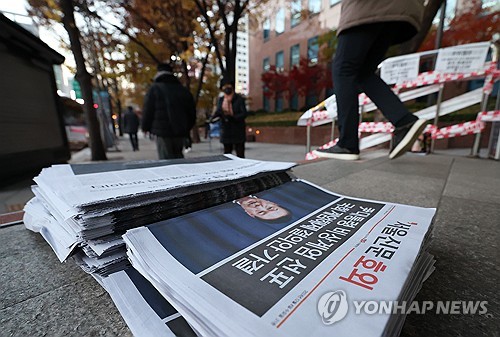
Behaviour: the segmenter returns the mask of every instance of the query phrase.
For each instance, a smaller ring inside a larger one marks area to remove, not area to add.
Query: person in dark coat
[[[145,98],[143,111],[142,128],[143,132],[149,132],[157,136],[156,140],[159,159],[172,159],[184,157],[182,150],[186,139],[195,123],[196,117],[196,110],[193,96],[189,90],[181,84],[174,74],[172,67],[168,64],[161,64],[157,67],[158,71],[154,78],[154,83],[148,91]]]
[[[358,135],[359,113],[358,95],[359,89],[363,90],[395,127],[389,158],[393,159],[408,151],[425,127],[426,121],[411,114],[400,100],[380,77],[375,74],[378,65],[384,58],[387,51],[391,45],[398,44],[411,39],[420,29],[424,7],[423,0],[379,0],[375,1],[357,0],[342,0],[341,17],[337,30],[338,42],[333,65],[333,80],[338,112],[339,142],[332,148],[314,150],[315,154],[320,157],[348,160],[357,160],[359,156],[359,140]]]
[[[220,88],[224,94],[223,96],[218,99],[215,111],[211,119],[214,119],[220,117],[222,127],[220,140],[224,147],[224,154],[231,154],[235,150],[237,157],[244,158],[246,134],[246,128],[245,119],[247,116],[247,112],[245,104],[245,99],[234,91],[234,83],[226,77],[223,77],[220,82]]]
[[[137,134],[140,122],[138,117],[131,106],[128,106],[127,110],[123,118],[123,132],[129,134],[131,144],[134,151],[139,151],[139,147],[138,138]]]

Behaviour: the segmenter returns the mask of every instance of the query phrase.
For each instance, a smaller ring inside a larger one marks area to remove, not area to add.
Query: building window
[[[300,46],[298,43],[290,48],[290,69],[294,66],[299,64],[300,60]]]
[[[297,111],[299,107],[298,106],[299,100],[297,92],[294,92],[290,97],[289,106],[291,111],[292,110]]]
[[[334,6],[335,5],[338,3],[340,3],[340,0],[330,0],[329,3],[330,1],[330,6]]]
[[[270,109],[270,101],[268,97],[264,94],[263,95],[263,109],[268,112]]]
[[[293,0],[295,1],[291,1],[291,27],[295,27],[296,25],[300,23],[301,19],[302,4],[302,0]]]
[[[279,71],[283,71],[284,69],[284,53],[285,52],[281,51],[277,53],[276,54],[276,61],[275,66],[276,64],[276,70]]]
[[[263,26],[263,35],[264,41],[267,41],[269,39],[270,35],[270,30],[271,26],[270,19],[268,18],[264,21]]]
[[[310,65],[318,63],[319,46],[318,41],[318,36],[311,38],[308,41],[308,50],[307,54],[308,56],[308,60]]]
[[[283,110],[283,96],[281,93],[277,95],[275,102],[275,111],[278,112],[282,112]]]
[[[263,72],[267,72],[270,68],[270,62],[268,57],[263,60]]]
[[[309,0],[309,4],[308,9],[311,14],[316,14],[320,12],[321,10],[321,0]]]
[[[285,12],[284,8],[280,8],[282,9],[279,9],[276,15],[275,29],[276,33],[276,34],[280,34],[284,32],[285,30]]]

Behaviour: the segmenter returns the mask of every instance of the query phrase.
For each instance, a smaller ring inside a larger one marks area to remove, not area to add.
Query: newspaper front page
[[[424,276],[412,281],[415,271],[428,276],[434,259],[425,259],[424,263],[415,268],[415,263],[421,255],[424,242],[428,237],[435,209],[430,209],[348,197],[335,194],[300,179],[236,201],[129,231],[124,235],[130,261],[186,319],[201,335],[234,336],[314,336],[337,335],[381,336],[390,328],[396,326],[389,313],[372,314],[358,313],[352,308],[338,308],[337,312],[345,311],[345,315],[333,323],[322,305],[333,304],[323,297],[334,293],[339,297],[338,306],[355,301],[382,300],[395,301],[415,292]]]

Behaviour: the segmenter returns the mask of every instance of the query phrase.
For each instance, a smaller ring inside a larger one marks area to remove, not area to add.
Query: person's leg
[[[170,158],[174,159],[183,158],[184,158],[183,151],[185,139],[184,137],[173,137],[175,138],[170,138],[171,154]]]
[[[132,133],[129,133],[129,137],[131,145],[133,149],[134,150],[135,150],[135,146],[134,142],[133,135]]]
[[[409,150],[426,126],[426,121],[412,114],[404,105],[399,98],[381,78],[375,74],[378,64],[382,61],[398,30],[401,24],[396,22],[382,24],[381,33],[371,48],[369,57],[361,70],[359,80],[363,90],[377,106],[388,120],[395,126],[389,157],[391,159],[397,158]]]
[[[159,136],[157,136],[156,139],[156,141],[158,156],[159,159],[168,159],[169,155],[168,148],[167,139]]]
[[[133,133],[132,136],[133,142],[133,146],[134,150],[139,150],[138,137],[137,133]]]
[[[223,144],[224,148],[224,154],[231,154],[233,150],[233,144],[231,143],[225,143]]]
[[[333,65],[333,76],[334,90],[336,95],[338,119],[338,125],[340,133],[338,146],[349,150],[354,153],[359,153],[358,125],[359,123],[359,105],[358,101],[359,87],[358,80],[359,74],[367,58],[370,57],[369,52],[373,44],[377,39],[381,29],[380,25],[364,25],[342,32],[338,37],[338,42]]]
[[[386,118],[396,127],[415,122],[418,118],[410,113],[398,97],[391,89],[375,72],[379,64],[383,61],[388,50],[392,43],[393,36],[397,28],[396,23],[387,23],[382,26],[381,34],[376,39],[368,52],[368,56],[360,71],[359,78],[359,85],[366,94],[381,111]]]
[[[244,142],[242,143],[238,143],[234,144],[235,147],[236,155],[241,158],[245,158],[245,153],[244,155],[245,149],[245,144]]]

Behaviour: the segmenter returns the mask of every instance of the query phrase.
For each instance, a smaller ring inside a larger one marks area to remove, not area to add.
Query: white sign
[[[396,57],[390,58],[385,60],[381,65],[381,78],[388,84],[401,83],[408,80],[414,79],[418,76],[419,64],[419,55],[412,54],[412,55]]]
[[[447,73],[464,73],[473,71],[483,69],[490,43],[488,42],[483,42],[479,43],[476,43],[451,47],[439,50],[435,68],[436,71]]]

